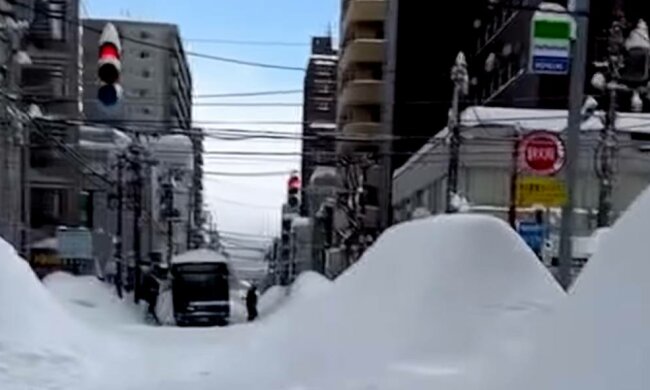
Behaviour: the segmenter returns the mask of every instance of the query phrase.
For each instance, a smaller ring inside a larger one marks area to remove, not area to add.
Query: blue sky
[[[108,18],[175,23],[179,25],[187,50],[197,52],[254,61],[300,67],[305,67],[309,54],[309,41],[311,36],[324,35],[330,26],[336,32],[340,0],[188,0],[184,2],[169,0],[83,0],[82,17]],[[206,201],[216,217],[220,230],[268,235],[277,233],[280,225],[280,206],[284,200],[286,177],[225,177],[205,176]],[[302,89],[303,72],[255,68],[190,57],[195,94],[201,94],[296,89]],[[202,121],[285,121],[298,122],[302,120],[300,107],[261,108],[239,107],[194,107],[194,119],[200,127]],[[233,172],[285,171],[299,168],[299,157],[217,157],[206,157],[206,171]],[[214,139],[206,142],[206,150],[257,151],[298,151],[301,145],[297,140],[218,141]],[[243,41],[264,41],[305,43],[297,46],[264,46],[198,42],[192,39],[213,39]],[[303,96],[296,94],[253,98],[220,99],[219,102],[301,102]],[[230,127],[300,133],[300,125],[210,125],[210,127]]]

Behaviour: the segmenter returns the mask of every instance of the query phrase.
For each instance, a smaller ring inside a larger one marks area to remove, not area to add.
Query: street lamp
[[[649,78],[650,56],[650,39],[646,22],[642,19],[640,19],[635,29],[633,30],[625,41],[626,54],[624,61],[624,67],[622,71],[622,80],[630,84],[645,84]]]

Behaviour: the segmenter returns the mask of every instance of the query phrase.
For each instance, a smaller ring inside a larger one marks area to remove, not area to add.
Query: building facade
[[[81,180],[84,167],[73,161],[74,150],[79,140],[78,126],[56,120],[80,119],[80,49],[79,0],[16,1],[13,7],[16,20],[30,23],[23,41],[24,48],[32,63],[22,66],[18,83],[23,107],[36,103],[42,113],[55,121],[34,121],[30,127],[29,143],[30,142],[25,194],[30,203],[29,212],[30,227],[28,241],[37,241],[54,235],[56,227],[61,225],[74,226],[83,225],[82,216],[83,212]]]
[[[386,172],[387,162],[385,158],[389,153],[381,124],[382,106],[384,94],[385,24],[387,5],[387,0],[343,0],[341,4],[340,51],[338,75],[337,130],[337,157],[344,185],[342,192],[344,198],[339,203],[346,215],[341,244],[347,248],[352,262],[389,222],[381,216],[380,210],[388,210],[390,204],[383,204],[380,195],[388,183],[382,172]]]
[[[172,237],[172,252],[177,253],[199,246],[201,242],[200,229],[203,223],[203,134],[201,129],[192,128],[192,77],[177,26],[172,24],[114,20],[87,19],[82,21],[84,26],[83,47],[83,106],[84,120],[91,123],[103,123],[124,128],[132,135],[138,134],[140,141],[145,143],[158,164],[153,167],[144,167],[150,174],[145,175],[143,198],[145,220],[142,239],[144,252],[163,254],[168,251],[166,238],[170,233]],[[97,100],[97,91],[100,85],[97,75],[98,44],[102,30],[107,23],[112,23],[118,31],[122,47],[120,84],[123,89],[122,99],[115,107],[106,108]],[[176,158],[187,160],[191,166],[184,166],[182,175],[178,178],[180,185],[175,201],[183,203],[177,209],[183,213],[170,227],[160,212],[161,197],[160,182],[168,175],[170,170],[178,171]],[[180,145],[171,145],[166,139],[176,139]]]
[[[145,22],[87,19],[82,21],[84,26],[83,47],[83,99],[85,120],[93,122],[109,122],[131,127],[140,131],[167,132],[171,129],[192,129],[192,80],[188,62],[182,44],[178,27],[172,24]],[[99,85],[97,74],[98,44],[102,29],[108,22],[113,23],[117,29],[120,36],[122,47],[121,63],[122,67],[120,82],[123,89],[122,103],[114,109],[106,110],[97,100],[97,92]]]
[[[303,182],[303,192],[317,165],[335,166],[335,142],[337,89],[336,84],[338,56],[336,50],[332,47],[332,37],[313,37],[312,41],[311,54],[304,80],[303,127],[302,160],[301,175]],[[304,196],[303,207],[307,211],[309,199]]]
[[[566,127],[567,110],[518,109],[477,106],[466,109],[462,116],[465,137],[461,145],[460,155],[463,163],[459,173],[459,193],[465,197],[470,211],[490,214],[507,221],[510,202],[510,186],[513,170],[513,151],[517,134],[543,129],[561,134]],[[393,205],[395,220],[399,222],[412,219],[414,210],[422,208],[434,214],[445,213],[445,203],[448,145],[445,141],[448,131],[444,128],[394,173],[393,190]],[[622,114],[618,117],[621,130],[617,131],[618,146],[615,164],[617,168],[613,197],[614,218],[621,214],[650,182],[646,166],[650,160],[647,134],[650,128],[645,118],[650,118],[645,114]],[[573,235],[588,236],[596,227],[599,180],[593,164],[596,157],[599,133],[603,125],[600,118],[592,117],[582,125],[578,180],[576,192],[576,225]],[[520,212],[524,214],[531,211],[520,207]],[[521,171],[518,177],[525,176],[526,172]]]

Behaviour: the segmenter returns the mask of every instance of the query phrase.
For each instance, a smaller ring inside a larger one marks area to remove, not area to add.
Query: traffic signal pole
[[[123,189],[123,168],[124,163],[122,155],[118,156],[117,171],[117,205],[116,230],[115,259],[116,272],[115,283],[116,288],[119,298],[122,298],[123,294],[122,290],[123,272],[123,258],[122,254],[123,246],[123,196],[124,198]]]
[[[562,210],[562,216],[559,247],[559,266],[558,279],[561,285],[567,290],[570,286],[572,277],[571,272],[573,258],[572,237],[574,226],[574,205],[579,153],[580,133],[582,118],[581,114],[584,97],[584,90],[586,67],[588,28],[588,15],[590,7],[590,0],[575,0],[573,12],[577,27],[574,39],[571,72],[569,110],[569,115],[566,146],[567,152],[565,174],[567,200]]]

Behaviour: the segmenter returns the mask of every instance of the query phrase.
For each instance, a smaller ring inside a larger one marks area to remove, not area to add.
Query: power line
[[[256,46],[268,46],[301,47],[309,46],[309,43],[303,42],[274,41],[250,40],[231,40],[227,39],[205,38],[183,38],[184,41],[190,42],[205,43],[216,44],[233,45]]]
[[[287,90],[263,91],[241,92],[224,93],[204,94],[197,94],[192,97],[196,98],[219,98],[242,97],[248,97],[265,96],[280,95],[299,94],[303,93],[303,89],[291,89]]]
[[[225,176],[243,176],[249,177],[279,176],[290,175],[292,171],[280,171],[258,172],[227,172],[207,171],[202,172],[204,175]]]
[[[184,51],[185,55],[193,57],[240,65],[261,68],[302,72],[306,69],[302,67],[289,66],[253,61],[238,59],[191,51]],[[172,48],[120,34],[120,39],[156,49],[162,50],[173,54],[177,52]],[[58,18],[58,19],[74,27],[80,27],[86,30],[101,34],[103,30],[84,24],[83,22],[65,17]],[[37,7],[28,5],[17,1],[14,5],[40,14],[45,16],[50,17],[49,13]]]
[[[304,104],[297,102],[203,102],[201,103],[193,103],[193,106],[198,107],[302,107]]]

